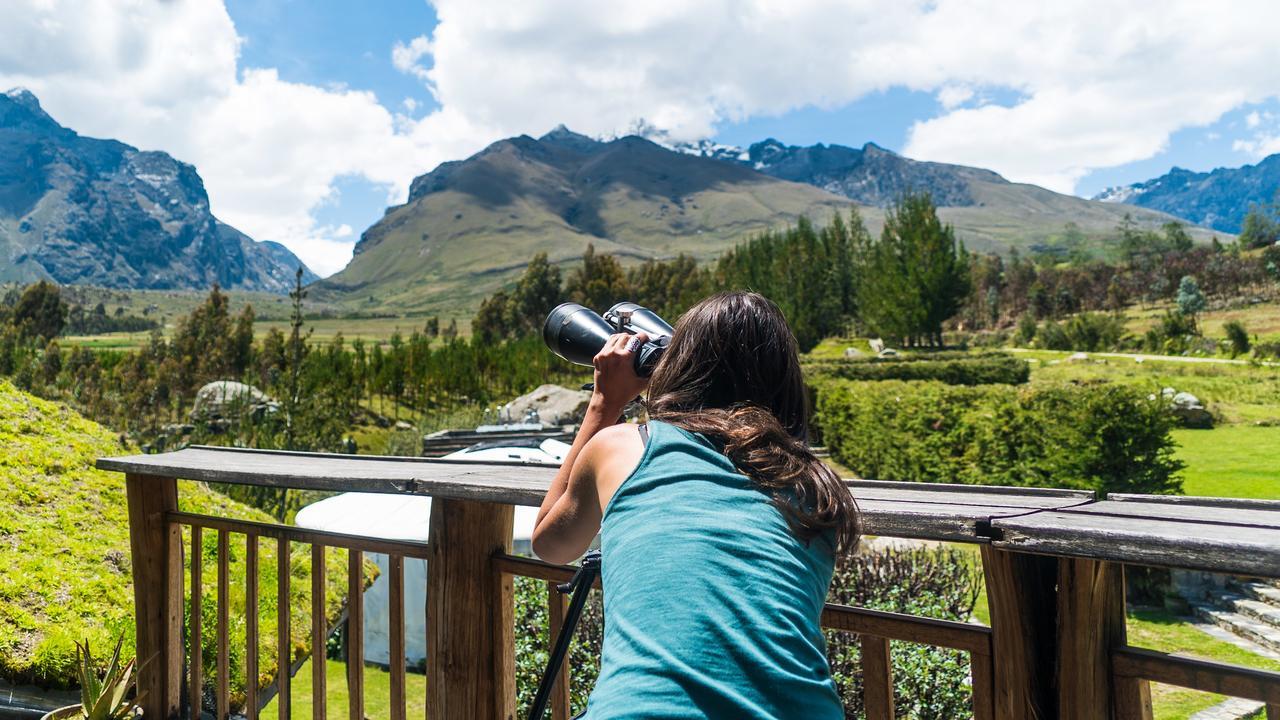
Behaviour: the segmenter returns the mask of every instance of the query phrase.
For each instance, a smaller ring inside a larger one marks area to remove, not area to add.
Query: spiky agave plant
[[[120,656],[124,639],[122,635],[118,640],[104,674],[99,675],[87,639],[83,644],[76,642],[79,681],[81,685],[82,706],[78,717],[87,720],[123,720],[134,717],[137,713],[139,696],[132,699],[125,698],[136,683],[134,675],[135,659],[131,659],[121,665]]]

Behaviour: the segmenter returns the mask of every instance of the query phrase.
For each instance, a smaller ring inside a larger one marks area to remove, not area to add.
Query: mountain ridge
[[[28,282],[39,279],[116,288],[159,289],[206,289],[215,282],[228,289],[285,293],[293,286],[295,269],[302,267],[305,283],[319,278],[279,243],[259,243],[212,215],[204,184],[195,168],[161,151],[143,151],[116,140],[85,137],[61,125],[43,109],[34,93],[17,87],[0,95],[0,265],[0,281]]]
[[[1280,152],[1264,158],[1258,162],[1235,168],[1219,167],[1207,172],[1198,172],[1174,166],[1168,173],[1145,181],[1109,188],[1093,197],[1097,201],[1119,203],[1163,211],[1224,232],[1239,233],[1245,216],[1252,205],[1280,201]]]

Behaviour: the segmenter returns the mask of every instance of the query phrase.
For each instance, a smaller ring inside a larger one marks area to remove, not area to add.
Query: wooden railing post
[[[437,498],[433,501],[430,521],[428,577],[427,717],[437,720],[515,720],[513,579],[495,569],[491,559],[496,552],[510,552],[514,509],[509,505]]]
[[[1058,695],[1059,717],[1063,720],[1106,720],[1115,717],[1115,687],[1111,662],[1111,651],[1125,644],[1125,594],[1123,566],[1117,563],[1083,559],[1063,559],[1058,561]]]
[[[1000,550],[984,545],[981,550],[990,611],[994,665],[994,717],[998,720],[1049,720],[1057,717],[1057,698],[1054,689],[1057,602],[1054,589],[1058,579],[1057,559]]]
[[[181,531],[177,525],[169,523],[166,513],[177,510],[177,484],[175,479],[129,473],[125,476],[128,507],[136,620],[137,685],[146,717],[172,719],[179,718],[183,651],[182,626],[182,582]]]

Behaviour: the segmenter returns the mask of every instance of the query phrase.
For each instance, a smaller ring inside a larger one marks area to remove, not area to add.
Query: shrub
[[[1144,337],[1145,350],[1172,355],[1183,355],[1191,349],[1193,340],[1199,333],[1194,318],[1177,311],[1167,311],[1157,325],[1149,330]]]
[[[1241,322],[1232,320],[1224,324],[1224,330],[1226,334],[1229,347],[1232,359],[1244,354],[1247,354],[1251,348],[1250,338],[1246,328]]]
[[[549,620],[547,612],[547,582],[532,578],[516,577],[514,581],[517,700],[517,717],[527,717],[538,687],[549,659]],[[571,714],[582,711],[598,676],[603,635],[603,617],[602,598],[599,591],[593,591],[585,606],[571,644],[569,653]]]
[[[1089,384],[1038,385],[1019,388],[1002,385],[959,387],[936,382],[858,382],[827,380],[817,383],[816,422],[834,459],[860,476],[885,480],[1089,489],[1104,492],[1179,493],[1181,463],[1173,458],[1174,443],[1169,434],[1175,422],[1165,403],[1135,388],[1105,383]]]
[[[1101,313],[1084,312],[1074,316],[1061,325],[1051,321],[1046,323],[1038,333],[1037,345],[1041,348],[1055,350],[1070,350],[1091,352],[1120,349],[1126,334],[1124,323],[1120,317]]]
[[[931,380],[953,385],[1018,384],[1027,382],[1030,376],[1029,366],[1025,361],[1006,354],[963,355],[959,357],[935,360],[931,358],[887,359],[864,361],[813,363],[806,366],[810,373],[849,380],[877,381],[884,380]]]

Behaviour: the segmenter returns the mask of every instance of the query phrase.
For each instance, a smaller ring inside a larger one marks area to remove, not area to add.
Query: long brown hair
[[[849,490],[834,472],[816,457],[807,444],[809,407],[798,358],[796,341],[779,307],[758,293],[737,291],[716,294],[698,303],[679,319],[668,348],[655,370],[648,390],[648,416],[706,436],[720,446],[736,467],[772,498],[795,534],[806,542],[829,531],[834,531],[836,553],[849,552],[857,543],[859,528],[857,505]]]

